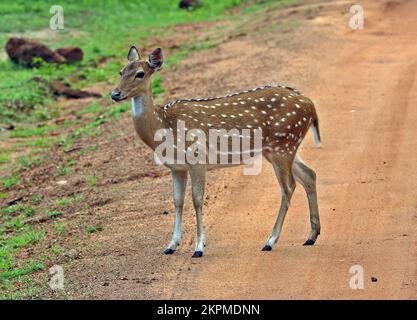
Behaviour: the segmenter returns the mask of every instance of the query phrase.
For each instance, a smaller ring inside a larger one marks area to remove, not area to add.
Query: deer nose
[[[112,100],[117,101],[121,98],[121,92],[118,90],[116,89],[112,91],[111,96]]]

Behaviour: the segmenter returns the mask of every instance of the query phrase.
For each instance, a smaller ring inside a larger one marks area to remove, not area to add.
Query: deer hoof
[[[311,239],[309,239],[302,245],[306,246],[309,246],[314,245],[315,241]]]
[[[271,251],[272,249],[273,248],[269,245],[265,245],[262,249],[262,251]]]
[[[175,250],[169,248],[165,250],[164,253],[164,254],[169,255],[173,254],[175,251]]]
[[[195,258],[199,258],[203,256],[203,252],[201,251],[195,251],[192,257]]]

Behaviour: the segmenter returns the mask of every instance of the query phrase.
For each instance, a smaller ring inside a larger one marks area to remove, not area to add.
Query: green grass
[[[63,212],[59,211],[47,211],[46,214],[49,218],[54,219],[64,214]]]
[[[89,185],[92,187],[96,187],[97,185],[97,178],[96,176],[92,176],[89,180]]]
[[[86,228],[86,232],[90,234],[98,232],[103,231],[103,227],[101,226],[91,226]]]
[[[3,163],[8,163],[10,160],[10,154],[5,152],[3,153],[4,152],[0,153],[0,164]]]
[[[54,140],[53,138],[47,137],[36,137],[33,139],[29,139],[19,144],[19,147],[24,148],[30,148],[34,147],[39,148],[46,148],[50,146]]]
[[[161,74],[157,74],[153,77],[152,82],[152,90],[153,94],[157,96],[162,94],[166,91],[165,90],[163,87],[163,81],[161,76],[159,75]]]
[[[34,215],[35,213],[35,209],[32,207],[27,205],[21,204],[17,204],[5,208],[4,211],[5,214],[16,214],[18,213],[24,216],[25,217],[29,217]]]
[[[53,245],[51,248],[51,252],[55,254],[59,254],[63,252],[63,248],[61,246],[57,245]]]
[[[40,163],[40,159],[36,159],[29,156],[22,156],[17,159],[17,163],[21,169],[22,168],[30,167],[32,166]]]
[[[55,130],[56,130],[56,126],[48,125],[49,126],[35,127],[31,127],[24,125],[17,127],[10,133],[10,137],[16,137],[23,138],[35,136],[43,136]]]
[[[81,195],[76,195],[78,196],[74,196],[65,198],[57,199],[55,203],[56,203],[56,205],[63,207],[70,205],[76,202],[81,202],[85,200],[85,197]]]
[[[37,270],[43,269],[43,264],[39,261],[17,261],[16,256],[21,249],[35,244],[44,238],[45,233],[41,230],[37,230],[30,226],[22,223],[22,219],[33,215],[35,211],[33,208],[25,204],[17,204],[12,206],[6,207],[0,209],[0,287],[6,287],[12,282],[23,276],[31,273]]]
[[[25,217],[29,217],[35,214],[35,209],[25,204],[16,204],[11,206],[5,207],[0,211],[2,215],[17,215],[21,214],[25,216]]]
[[[33,195],[31,198],[31,202],[36,205],[39,205],[40,204],[42,200],[41,196],[37,195]]]
[[[83,115],[91,114],[95,114],[100,112],[102,108],[100,104],[99,103],[94,101],[87,107],[81,110],[77,111],[77,113],[76,114],[80,116]]]
[[[66,0],[63,6],[65,17],[65,28],[71,29],[60,31],[64,34],[70,33],[70,30],[79,29],[89,32],[97,31],[103,28],[101,37],[105,38],[104,33],[109,32],[113,35],[117,35],[115,28],[116,26],[123,32],[127,32],[133,27],[138,25],[149,26],[165,26],[193,21],[214,20],[225,10],[240,4],[242,0],[201,0],[202,5],[197,10],[187,11],[178,9],[178,1],[155,0],[127,1],[108,0],[104,2],[97,0]],[[0,3],[0,10],[3,15],[3,22],[0,28],[0,32],[23,32],[29,28],[25,22],[30,21],[30,29],[39,30],[48,26],[50,17],[49,8],[57,2],[51,1],[32,1],[18,0],[11,3]]]
[[[35,77],[40,77],[46,80],[57,79],[64,79],[76,84],[75,87],[101,81],[105,81],[113,83],[116,79],[121,66],[119,59],[113,59],[104,64],[97,67],[96,61],[102,57],[117,57],[124,56],[127,49],[131,44],[141,45],[141,41],[152,35],[159,35],[170,25],[200,21],[210,21],[225,18],[222,14],[225,10],[244,2],[243,0],[202,0],[202,6],[195,10],[189,11],[178,9],[178,1],[154,0],[130,1],[68,0],[63,4],[65,23],[65,29],[60,31],[52,31],[48,29],[50,16],[48,8],[57,3],[51,0],[37,1],[19,1],[0,3],[0,12],[2,12],[2,23],[0,27],[0,42],[6,42],[8,32],[22,32],[42,30],[51,34],[40,39],[52,48],[67,46],[80,46],[85,54],[83,61],[74,65],[63,65],[43,64],[40,68],[30,69],[12,64],[9,60],[0,61],[0,73],[3,75],[0,80],[0,122],[47,119],[53,116],[52,108],[46,109],[42,107],[51,103],[52,98],[44,84],[31,80]]]
[[[59,235],[61,235],[65,233],[66,227],[63,223],[55,223],[53,226],[55,232]]]
[[[64,165],[62,165],[57,168],[57,170],[56,175],[59,176],[63,176],[69,173],[71,170],[70,168]]]
[[[31,258],[25,259],[18,256],[19,252],[23,249],[32,247],[45,237],[45,231],[34,228],[26,224],[22,223],[22,219],[35,213],[34,209],[25,204],[16,204],[16,205],[0,209],[0,300],[22,297],[23,293],[14,293],[11,297],[8,292],[11,292],[16,282],[25,283],[29,282],[28,276],[37,271],[45,269],[44,262],[42,257]],[[32,287],[29,286],[23,289],[27,296],[34,292]]]
[[[19,177],[15,174],[13,174],[7,177],[1,177],[0,180],[2,185],[6,190],[11,188],[21,182],[20,181]]]
[[[23,267],[18,268],[14,268],[8,271],[3,271],[5,272],[0,273],[0,282],[2,281],[6,281],[11,279],[18,278],[22,276],[27,275],[35,271],[44,269],[44,264],[40,262],[30,262],[30,263]]]
[[[130,109],[130,105],[129,103],[125,103],[123,104],[119,104],[114,107],[110,108],[109,111],[106,112],[105,116],[110,117],[117,117],[121,114],[125,112]]]

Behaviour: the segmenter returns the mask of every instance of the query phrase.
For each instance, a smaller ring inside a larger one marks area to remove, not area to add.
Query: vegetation
[[[50,104],[52,97],[48,94],[44,84],[32,80],[36,77],[40,77],[46,80],[63,79],[76,82],[76,86],[81,87],[91,83],[103,81],[114,83],[121,66],[120,60],[111,58],[108,62],[98,66],[97,61],[104,57],[116,57],[133,43],[140,45],[147,37],[158,34],[168,26],[176,24],[219,19],[225,10],[239,4],[242,0],[205,0],[200,8],[192,11],[179,10],[176,1],[155,0],[139,1],[122,1],[110,0],[105,2],[96,0],[66,1],[63,7],[65,21],[64,30],[53,31],[49,29],[49,21],[52,16],[49,12],[50,7],[56,3],[52,1],[27,1],[21,0],[10,3],[0,3],[0,9],[3,22],[0,26],[0,40],[3,44],[7,39],[10,32],[21,32],[23,36],[34,35],[52,48],[67,46],[78,46],[82,48],[85,54],[83,62],[72,65],[62,65],[44,64],[39,68],[31,70],[21,66],[16,66],[8,60],[0,61],[0,73],[5,76],[0,80],[0,122],[7,122],[19,120],[27,120],[29,113],[31,120],[44,120],[52,117],[54,110],[44,108],[45,104]]]
[[[30,206],[18,204],[0,209],[0,289],[6,289],[10,283],[19,279],[23,276],[31,273],[36,270],[41,270],[44,268],[43,261],[29,259],[28,261],[18,261],[14,258],[21,248],[35,244],[44,238],[44,232],[23,223],[23,219],[32,216],[36,211]]]
[[[103,227],[98,225],[99,226],[91,226],[86,228],[87,233],[92,233],[99,232],[103,230]]]

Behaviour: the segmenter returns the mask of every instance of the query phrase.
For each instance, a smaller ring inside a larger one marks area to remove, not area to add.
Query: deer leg
[[[192,185],[192,197],[196,215],[197,227],[197,242],[193,256],[194,257],[201,257],[203,254],[205,242],[204,228],[203,223],[202,211],[204,195],[205,188],[205,184],[206,166],[194,165],[189,168]]]
[[[311,231],[308,240],[303,245],[313,245],[317,239],[317,238],[320,233],[320,223],[318,207],[316,185],[316,175],[314,171],[310,168],[305,165],[300,159],[296,157],[293,166],[293,171],[295,179],[300,182],[303,186],[306,192],[308,200],[310,213]]]
[[[181,231],[182,215],[185,193],[186,186],[187,182],[187,171],[178,171],[172,170],[173,184],[173,192],[175,208],[175,218],[173,230],[172,239],[167,248],[164,252],[166,254],[170,254],[174,253],[181,239]]]
[[[280,161],[275,158],[269,158],[272,164],[279,183],[281,187],[281,203],[277,218],[270,236],[262,250],[263,251],[270,251],[278,240],[282,227],[287,211],[289,207],[291,198],[293,193],[295,189],[295,183],[292,172],[291,168],[291,164],[288,160],[284,160]]]

